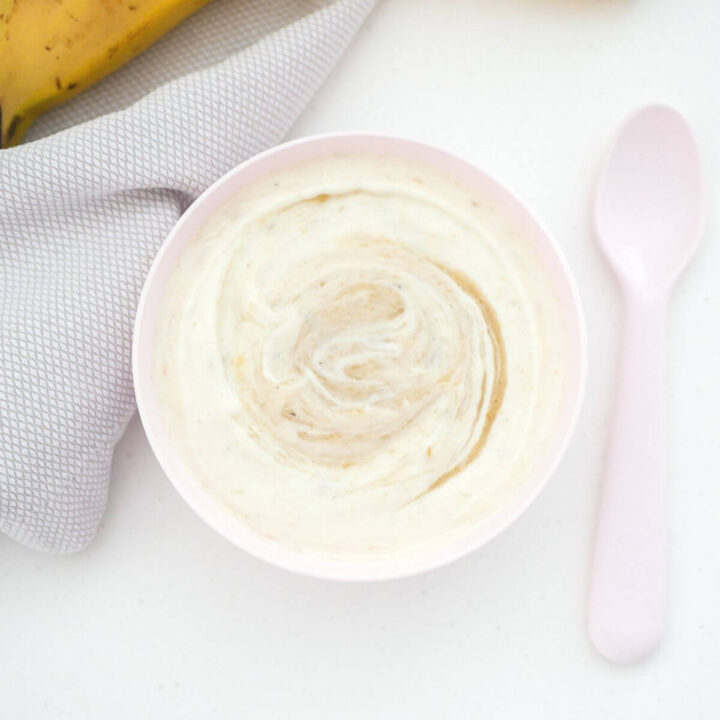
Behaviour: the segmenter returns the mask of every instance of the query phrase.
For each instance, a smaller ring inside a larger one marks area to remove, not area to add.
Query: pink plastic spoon
[[[665,610],[667,525],[665,478],[666,464],[664,346],[666,310],[673,284],[693,256],[702,230],[703,190],[698,150],[688,124],[674,109],[657,105],[641,109],[623,125],[602,170],[594,205],[594,223],[599,243],[615,272],[623,292],[626,313],[617,384],[617,394],[599,513],[589,607],[589,633],[594,644],[605,657],[620,664],[636,661],[651,653],[662,640]]]

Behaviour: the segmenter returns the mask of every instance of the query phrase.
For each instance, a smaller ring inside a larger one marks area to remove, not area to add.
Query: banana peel
[[[210,0],[0,0],[0,147],[5,148],[19,143],[32,121],[43,112],[83,91],[130,60]]]

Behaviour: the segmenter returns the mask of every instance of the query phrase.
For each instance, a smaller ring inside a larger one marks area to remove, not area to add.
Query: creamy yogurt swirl
[[[243,191],[214,217],[184,251],[164,293],[155,348],[155,378],[171,434],[201,483],[222,503],[258,532],[299,548],[335,556],[401,554],[442,540],[481,521],[516,491],[546,442],[559,401],[564,365],[563,336],[550,283],[532,249],[495,210],[446,177],[387,158],[329,158],[288,170]]]

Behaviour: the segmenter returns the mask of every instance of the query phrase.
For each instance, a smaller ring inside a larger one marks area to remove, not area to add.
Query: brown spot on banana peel
[[[125,38],[126,43],[131,43],[135,38],[143,34],[148,28],[150,23],[148,22],[144,22],[128,32]]]

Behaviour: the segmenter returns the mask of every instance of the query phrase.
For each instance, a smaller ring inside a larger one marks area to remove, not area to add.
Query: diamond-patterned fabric
[[[163,40],[103,83],[39,120],[28,139],[43,138],[0,153],[0,529],[18,541],[51,552],[70,552],[84,547],[94,535],[104,510],[113,448],[134,410],[130,362],[132,322],[144,277],[161,242],[188,204],[210,183],[243,160],[281,140],[374,4],[374,0],[215,0]]]

